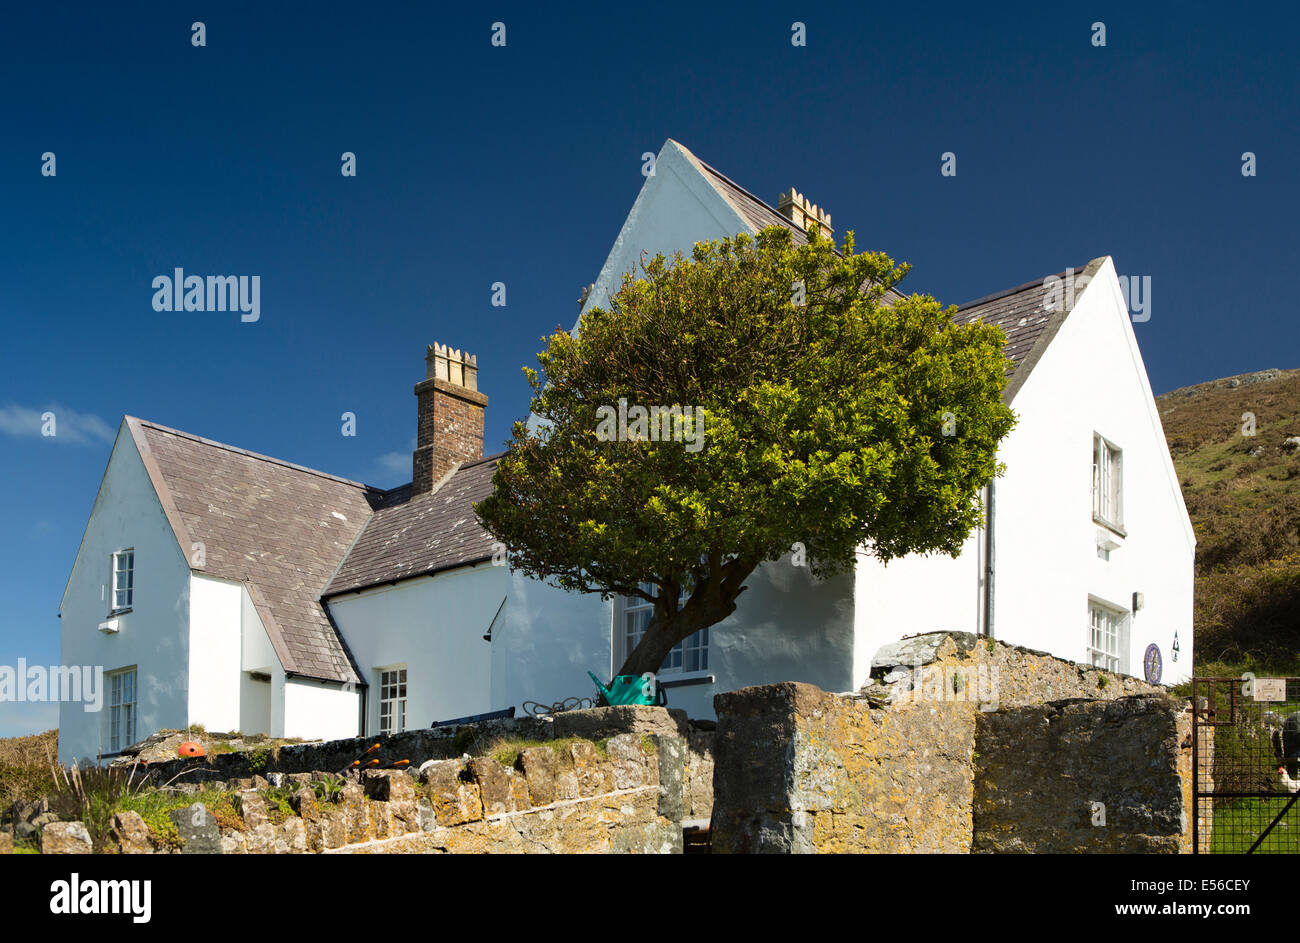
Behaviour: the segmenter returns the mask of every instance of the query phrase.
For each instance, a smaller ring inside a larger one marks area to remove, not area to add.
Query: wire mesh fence
[[[1260,679],[1248,675],[1240,678],[1197,678],[1193,680],[1193,787],[1196,815],[1192,832],[1195,853],[1300,853],[1300,678]]]

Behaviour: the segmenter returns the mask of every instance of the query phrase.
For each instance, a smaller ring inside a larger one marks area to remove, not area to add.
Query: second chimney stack
[[[484,438],[484,416],[488,398],[477,390],[477,365],[476,356],[436,343],[428,347],[426,357],[426,378],[413,388],[417,399],[417,446],[413,456],[412,496],[429,492],[454,466],[482,458]]]

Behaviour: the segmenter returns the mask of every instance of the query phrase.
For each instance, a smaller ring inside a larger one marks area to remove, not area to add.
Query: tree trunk
[[[646,672],[657,673],[674,646],[698,631],[718,623],[735,611],[737,597],[745,590],[744,581],[757,566],[757,562],[735,560],[718,570],[715,577],[697,587],[685,605],[674,613],[667,614],[664,607],[656,605],[655,612],[641,640],[616,673],[620,675],[640,675]]]

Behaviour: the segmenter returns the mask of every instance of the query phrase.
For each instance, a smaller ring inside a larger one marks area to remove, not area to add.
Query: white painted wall
[[[567,698],[592,696],[596,690],[586,673],[589,669],[607,680],[612,670],[612,632],[614,603],[598,596],[564,592],[548,584],[512,572],[508,574],[508,599],[494,627],[491,655],[491,710],[514,706],[521,713],[524,700],[548,704]]]
[[[241,613],[244,588],[240,583],[216,579],[194,572],[190,587],[189,704],[189,723],[202,725],[210,731],[241,731],[241,652],[242,646]]]
[[[281,673],[284,725],[282,736],[326,740],[347,738],[357,735],[360,712],[360,693],[351,686],[335,683],[295,677],[284,678]],[[277,694],[273,684],[273,697]]]
[[[190,590],[189,567],[178,546],[126,425],[121,426],[60,606],[62,665],[92,665],[108,671],[136,665],[138,698],[136,739],[166,727],[183,727],[187,724],[188,693]],[[59,762],[90,758],[108,750],[108,693],[105,689],[103,710],[88,714],[79,703],[60,704]],[[118,617],[121,631],[109,636],[96,627],[107,619],[111,606],[111,553],[130,547],[135,549],[133,610]]]
[[[378,668],[406,664],[408,673],[407,707],[408,727],[426,727],[434,722],[493,710],[491,679],[492,644],[483,639],[509,588],[507,568],[486,564],[455,570],[332,598],[328,606],[369,686],[367,709],[367,733],[378,732]]]

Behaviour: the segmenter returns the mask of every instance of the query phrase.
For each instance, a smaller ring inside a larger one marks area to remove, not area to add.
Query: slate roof
[[[491,557],[493,538],[481,527],[472,506],[492,492],[492,479],[500,454],[462,465],[434,491],[412,498],[409,485],[397,490],[387,505],[376,511],[323,593],[330,596],[478,562]]]
[[[286,672],[333,681],[360,681],[349,654],[320,601],[322,591],[371,516],[372,506],[384,493],[363,485],[128,416],[126,421],[181,548],[196,573],[245,583]],[[197,566],[192,547],[201,541],[206,559]]]
[[[1003,398],[1010,403],[1069,313],[1071,295],[1058,296],[1056,309],[1049,311],[1046,305],[1050,294],[1049,279],[1058,278],[1063,286],[1071,269],[960,305],[953,323],[963,324],[979,321],[1000,327],[1007,337],[1004,351],[1013,364],[1007,371],[1008,382]],[[1104,257],[1072,270],[1073,279],[1091,278],[1101,266]]]

